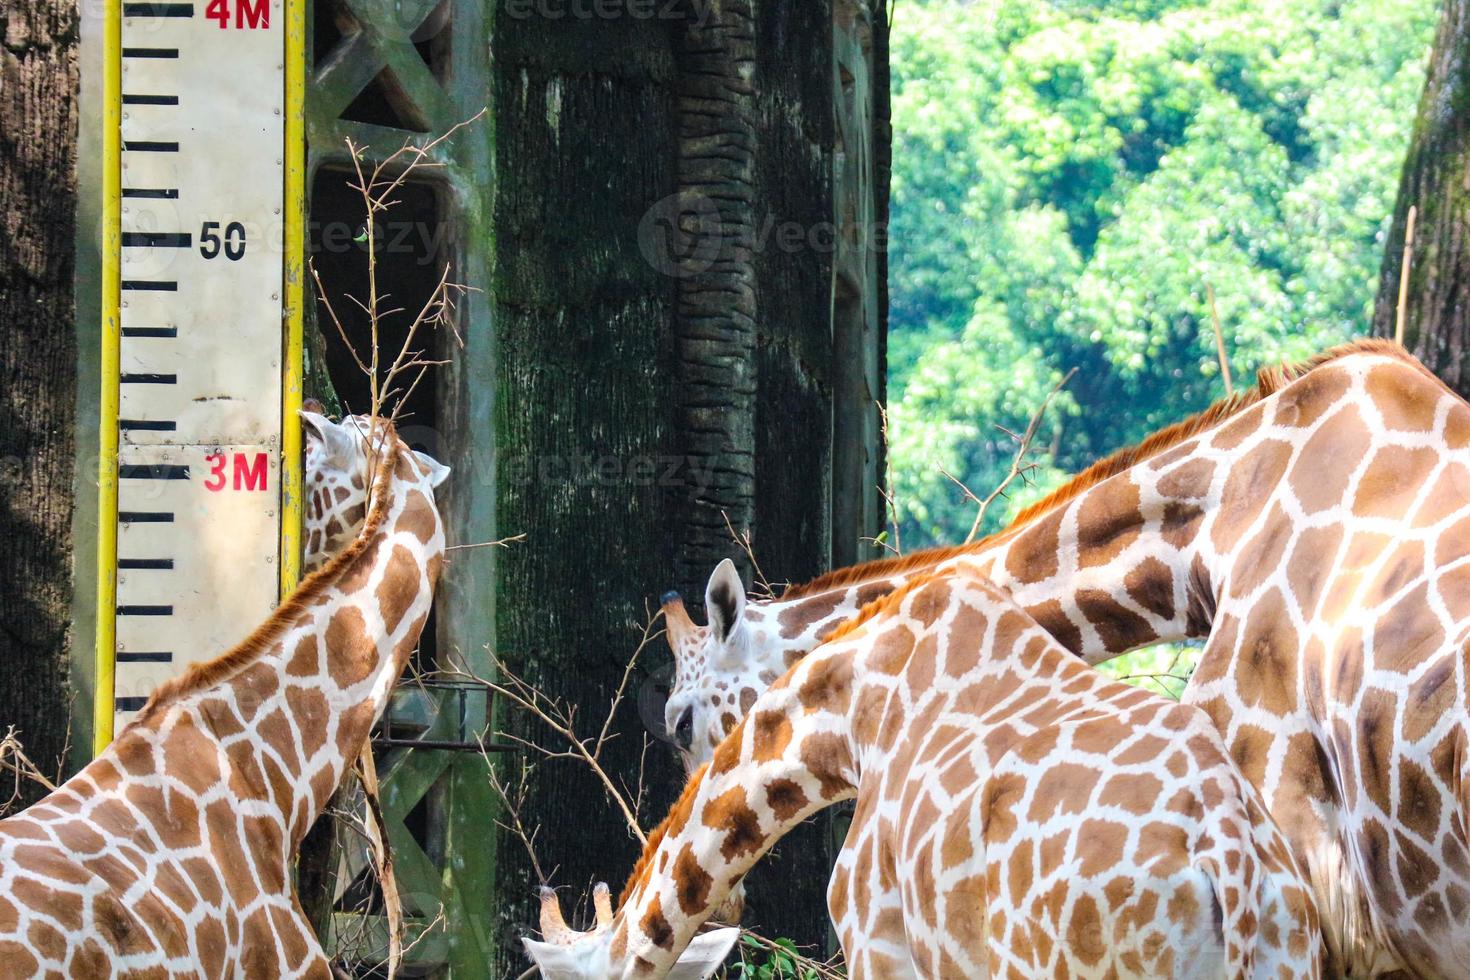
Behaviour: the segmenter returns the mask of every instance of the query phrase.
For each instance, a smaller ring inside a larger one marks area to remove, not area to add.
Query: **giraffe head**
[[[307,401],[301,411],[304,439],[304,504],[303,513],[304,566],[307,573],[316,570],[357,536],[366,520],[372,459],[384,457],[382,442],[388,430],[379,425],[375,436],[371,417],[365,415],[347,416],[340,423],[327,419],[319,402]],[[441,484],[451,471],[430,457],[413,450],[420,469],[419,479],[429,491]],[[372,438],[378,439],[377,453],[369,444]]]
[[[704,596],[710,624],[704,628],[693,623],[676,592],[663,597],[668,640],[675,657],[675,682],[665,705],[665,729],[683,755],[687,771],[712,760],[715,748],[749,711],[758,696],[802,657],[813,650],[868,603],[889,593],[909,578],[954,555],[955,549],[935,549],[898,560],[872,562],[825,574],[805,584],[789,588],[779,599],[748,599],[735,564],[726,558],[714,569]]]
[[[676,592],[665,594],[662,603],[669,643],[675,658],[675,683],[665,706],[665,726],[690,771],[709,759],[716,746],[747,711],[758,695],[785,671],[778,656],[768,656],[776,646],[766,634],[761,601],[749,602],[741,579],[732,561],[725,559],[716,567],[707,585],[705,601],[709,624],[701,627],[693,622]]]
[[[565,923],[555,890],[543,886],[540,891],[540,928],[542,941],[523,938],[524,947],[545,980],[612,980],[626,976],[626,954],[616,954],[618,929],[618,915],[613,913],[608,886],[599,882],[594,891],[595,925],[589,932],[576,932]],[[727,927],[700,934],[694,938],[667,975],[672,980],[703,980],[713,974],[724,962],[739,935],[739,928]]]

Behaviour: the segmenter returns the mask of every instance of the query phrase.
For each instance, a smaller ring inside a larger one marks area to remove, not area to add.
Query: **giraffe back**
[[[921,975],[1294,977],[1320,976],[1322,952],[1316,905],[1285,840],[1202,711],[1114,682],[1079,662],[990,582],[962,570],[933,577],[899,593],[845,642],[864,646],[850,715],[862,771],[855,814],[829,890],[833,917],[857,975],[904,975],[903,949]]]

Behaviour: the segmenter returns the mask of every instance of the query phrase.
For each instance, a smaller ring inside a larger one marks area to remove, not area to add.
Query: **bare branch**
[[[1227,397],[1234,394],[1232,378],[1224,340],[1222,326],[1217,307],[1215,295],[1212,285],[1207,282],[1206,288],[1216,343],[1218,360],[1220,365],[1226,391]]]
[[[1417,219],[1417,205],[1411,205],[1408,212],[1396,310],[1395,327],[1395,341],[1399,346],[1403,346],[1405,332],[1409,279],[1412,267],[1414,247],[1415,227]]]
[[[401,898],[398,890],[391,847],[388,841],[388,828],[380,806],[380,790],[370,742],[358,755],[356,766],[370,819],[367,825],[370,848],[384,903],[389,935],[389,952],[387,964],[387,980],[393,980],[403,957],[403,931],[404,927]]]
[[[740,547],[747,557],[751,565],[755,579],[754,584],[764,598],[774,598],[774,592],[770,583],[766,578],[754,554],[752,539],[748,530],[740,532],[736,531],[731,522],[727,513],[722,510],[721,514],[732,540]]]
[[[447,547],[446,551],[466,550],[490,547],[508,548],[511,544],[525,541],[529,535],[525,533],[515,535],[491,541],[457,545]]]
[[[886,540],[887,531],[882,532],[876,537],[859,539],[869,543],[878,545],[895,556],[902,556],[899,505],[896,497],[892,490],[891,468],[885,475],[885,482],[889,485],[875,487],[885,502],[885,509],[888,515],[893,538],[891,546]],[[874,401],[880,417],[880,431],[884,446],[890,444],[889,418],[886,406],[880,401]],[[891,467],[891,458],[886,458],[885,465]]]
[[[492,654],[492,660],[498,675],[506,679],[505,685],[481,679],[488,688],[534,716],[564,739],[568,747],[568,755],[580,759],[602,783],[606,792],[622,812],[629,829],[642,845],[647,843],[647,837],[637,820],[635,813],[614,782],[584,741],[575,734],[572,710],[564,707],[515,675],[499,658]]]
[[[540,827],[528,834],[520,815],[520,811],[525,802],[528,787],[530,768],[523,758],[521,764],[521,773],[517,789],[516,799],[512,801],[511,795],[497,776],[493,766],[488,767],[488,776],[492,789],[501,800],[512,821],[510,827],[497,820],[497,824],[517,837],[524,844],[539,883],[543,885],[548,883],[549,879],[543,870],[535,850],[534,841]],[[481,741],[481,753],[489,764],[489,757]]]
[[[596,740],[592,754],[593,758],[600,758],[602,748],[608,739],[610,729],[618,708],[624,696],[628,682],[641,654],[653,639],[663,635],[663,630],[654,631],[654,623],[663,615],[661,610],[649,614],[645,607],[646,619],[640,642],[627,662],[611,702],[609,710]]]
[[[988,507],[996,499],[1003,496],[1007,488],[1018,478],[1022,478],[1034,468],[1035,464],[1029,464],[1025,460],[1048,406],[1053,398],[1068,382],[1077,371],[1074,367],[1050,390],[1032,417],[1025,431],[1019,438],[1019,444],[1006,477],[991,492],[984,500],[979,500],[961,481],[955,480],[971,500],[977,500],[979,508],[971,529],[965,540],[966,545],[973,542],[981,527]]]
[[[10,796],[0,807],[0,813],[7,811],[20,798],[22,785],[25,781],[35,782],[49,791],[56,791],[57,785],[44,774],[40,770],[26,754],[18,737],[14,726],[9,726],[5,736],[0,741],[0,768],[10,772],[14,778],[13,787]]]

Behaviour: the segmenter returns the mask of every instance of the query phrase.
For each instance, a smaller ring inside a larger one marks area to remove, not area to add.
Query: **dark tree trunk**
[[[677,535],[681,542],[672,571],[680,582],[695,582],[731,551],[731,530],[750,531],[754,520],[756,451],[755,416],[758,295],[756,269],[759,135],[757,129],[755,89],[756,28],[750,0],[708,5],[704,19],[690,19],[681,33],[678,48],[678,188],[673,217],[679,226],[663,240],[674,247],[659,257],[677,281],[678,435],[695,478],[683,503]]]
[[[1418,208],[1404,319],[1404,345],[1462,395],[1470,395],[1470,185],[1465,176],[1470,165],[1470,0],[1446,0],[1430,59],[1425,89],[1422,95],[1402,176],[1392,228],[1386,245],[1372,331],[1379,336],[1394,337],[1408,213],[1411,206]]]
[[[697,611],[708,575],[721,557],[745,560],[730,531],[751,533],[756,559],[774,582],[803,580],[828,568],[836,536],[855,542],[877,526],[834,528],[834,430],[858,431],[842,413],[871,410],[881,394],[881,320],[870,316],[842,356],[835,334],[837,98],[845,76],[834,59],[834,8],[830,0],[701,2],[679,16],[546,17],[499,12],[495,26],[496,209],[497,525],[501,535],[529,535],[499,555],[495,649],[513,670],[577,711],[582,734],[594,735],[649,609],[663,590],[677,587]],[[590,772],[572,761],[539,761],[521,817],[540,830],[536,850],[554,883],[578,892],[600,877],[618,888],[637,856],[638,845]],[[825,889],[835,851],[825,816],[787,837],[750,877],[747,923],[805,945],[827,945]],[[655,744],[641,760],[645,725],[661,725],[661,702],[647,694],[667,672],[669,650],[660,642],[647,649],[602,761],[631,788],[641,770],[648,790],[641,815],[645,829],[659,821],[683,782],[671,750]],[[534,921],[533,874],[522,843],[507,836],[498,845],[497,882],[504,928],[502,971],[523,967],[514,937]],[[886,92],[870,104],[875,164],[863,179],[865,220],[886,218]],[[862,354],[865,396],[839,405],[836,361]],[[498,707],[503,732],[553,745],[556,737],[509,705]],[[847,284],[875,308],[881,305],[881,256]],[[881,12],[865,49],[876,61],[867,78],[887,78]],[[882,460],[875,427],[860,464]]]
[[[495,651],[512,669],[562,702],[576,704],[583,735],[594,736],[646,616],[671,574],[674,532],[668,509],[679,487],[665,476],[673,451],[676,280],[644,260],[638,234],[644,213],[676,190],[675,23],[622,16],[608,20],[512,16],[503,4],[494,27],[497,152],[495,313],[498,344],[496,426],[497,525],[502,535],[528,535],[499,556]],[[606,879],[616,892],[638,856],[638,845],[590,772],[569,760],[538,760],[521,819],[541,828],[535,842],[546,872],[571,893],[589,892],[591,881]],[[491,976],[516,976],[525,965],[517,937],[535,922],[534,879],[522,842],[504,834],[498,845],[497,877],[503,930]],[[642,745],[635,691],[625,703],[603,761],[608,771],[635,784]],[[557,739],[533,718],[501,704],[497,723],[507,732],[553,747]],[[680,784],[671,756],[661,745],[652,747],[645,779],[656,790]],[[643,823],[657,822],[667,793],[650,799]],[[668,653],[659,647],[646,652],[649,668]]]
[[[759,341],[755,354],[758,396],[753,402],[755,482],[751,530],[755,554],[763,572],[776,581],[802,581],[830,567],[832,541],[834,333],[831,303],[835,229],[833,194],[834,100],[831,3],[827,0],[801,0],[795,3],[759,4],[754,72],[756,116],[762,121],[750,221],[757,235],[753,271],[760,288],[757,315]],[[747,878],[746,922],[766,935],[788,937],[804,946],[826,945],[830,928],[824,896],[836,853],[832,835],[832,811],[824,811],[784,838]],[[707,562],[695,571],[699,599],[714,562]],[[718,557],[740,557],[726,530]]]
[[[72,0],[7,0],[0,14],[4,45],[0,52],[0,328],[6,333],[0,347],[0,551],[0,699],[0,726],[15,725],[30,757],[53,777],[64,754],[69,726],[68,639],[71,610],[71,525],[73,502],[76,359],[73,286],[76,185],[78,16]]]

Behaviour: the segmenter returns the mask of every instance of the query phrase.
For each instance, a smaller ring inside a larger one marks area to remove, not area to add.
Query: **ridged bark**
[[[0,665],[0,732],[14,724],[31,758],[53,776],[66,746],[69,727],[68,641],[71,612],[75,397],[77,368],[73,293],[79,32],[77,8],[70,0],[7,0],[0,12],[0,281],[0,477]],[[33,784],[26,788],[27,799],[37,795]]]
[[[755,267],[758,137],[755,106],[755,24],[750,0],[708,4],[703,16],[686,20],[678,58],[678,217],[690,236],[675,274],[678,284],[677,318],[679,437],[699,482],[685,502],[679,532],[682,544],[675,561],[678,581],[696,581],[732,550],[730,530],[749,531],[754,521],[756,348],[758,293]]]
[[[496,6],[493,113],[496,119],[495,278],[491,289],[498,343],[495,465],[498,528],[528,537],[498,555],[496,636],[485,638],[512,669],[561,702],[575,705],[583,736],[595,735],[647,613],[669,582],[676,533],[668,508],[681,492],[681,472],[668,473],[673,458],[675,281],[647,260],[638,240],[642,217],[675,188],[673,31],[678,25],[623,16],[606,20],[512,16],[506,3]],[[587,767],[564,760],[541,761],[527,753],[536,766],[521,817],[534,828],[540,859],[556,885],[585,894],[593,880],[606,879],[617,889],[637,858],[637,843]],[[526,966],[518,938],[536,919],[535,878],[521,841],[502,834],[496,849],[501,933],[492,944],[489,977],[517,976]],[[630,788],[636,785],[644,743],[634,686],[601,761]],[[655,821],[680,783],[675,761],[664,745],[647,752],[645,824]],[[504,704],[496,712],[502,731],[553,747],[557,738],[535,719]],[[661,643],[645,651],[644,667],[651,670],[670,657]],[[504,778],[513,785],[520,774],[514,757],[504,757]]]
[[[1417,112],[1410,148],[1403,168],[1394,219],[1386,246],[1372,328],[1378,336],[1394,337],[1408,213],[1411,206],[1418,208],[1404,319],[1404,345],[1461,395],[1470,396],[1470,185],[1465,176],[1470,170],[1470,0],[1446,0],[1429,62],[1426,83]]]

